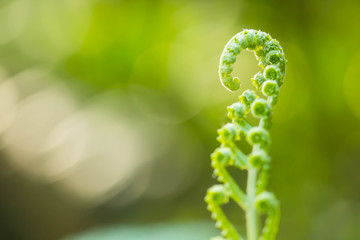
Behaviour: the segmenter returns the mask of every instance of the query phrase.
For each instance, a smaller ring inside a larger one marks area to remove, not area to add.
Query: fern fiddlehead
[[[218,130],[217,140],[222,144],[211,155],[211,165],[214,170],[214,174],[222,184],[215,185],[208,189],[205,199],[212,217],[216,222],[216,226],[222,230],[221,235],[213,239],[244,240],[222,210],[222,205],[226,204],[231,199],[235,202],[245,211],[246,221],[246,240],[275,240],[280,219],[280,205],[274,194],[266,191],[271,161],[268,151],[271,141],[269,131],[273,109],[278,99],[279,91],[284,79],[287,61],[282,48],[279,43],[268,34],[261,31],[249,30],[244,30],[232,37],[226,45],[221,56],[219,70],[220,79],[224,87],[231,91],[239,90],[240,82],[238,78],[231,76],[236,57],[242,50],[253,51],[263,71],[258,73],[253,77],[252,82],[258,91],[262,93],[264,98],[257,96],[253,90],[245,90],[239,98],[239,102],[234,103],[227,108],[229,117],[231,121]],[[227,170],[227,166],[233,166],[248,171],[246,194],[236,183]],[[240,137],[245,137],[247,142],[252,146],[251,154],[245,155],[236,145],[236,141],[240,140]],[[245,119],[249,113],[260,120],[258,126],[253,126]],[[260,214],[266,214],[266,219],[261,232],[259,232],[258,219]]]

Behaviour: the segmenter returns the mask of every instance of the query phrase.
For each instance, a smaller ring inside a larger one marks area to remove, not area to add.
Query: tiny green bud
[[[253,83],[254,86],[259,90],[260,90],[262,85],[266,80],[262,73],[260,72],[256,74],[255,74],[254,78],[251,79]]]
[[[266,80],[262,87],[262,93],[267,96],[271,96],[276,95],[279,93],[279,87],[276,81],[271,80],[267,80],[267,82]]]
[[[236,130],[235,126],[231,123],[228,123],[223,126],[223,127],[218,130],[218,133],[219,135],[217,139],[220,143],[224,144],[235,141],[236,137]]]
[[[267,61],[271,63],[271,64],[275,64],[279,63],[281,59],[281,55],[280,51],[271,51],[267,53],[266,56]]]
[[[258,48],[260,49],[257,49],[255,53],[258,58],[267,56],[265,54],[265,50],[262,48]]]
[[[252,103],[251,107],[251,111],[254,116],[259,118],[263,117],[267,117],[269,116],[271,112],[270,113],[270,108],[269,104],[263,99],[259,98]]]
[[[228,117],[233,120],[237,120],[243,118],[245,114],[245,108],[243,104],[238,102],[237,102],[227,107],[228,113]]]
[[[255,205],[258,211],[262,213],[265,213],[278,207],[279,205],[279,203],[274,194],[266,191],[257,195],[255,201]]]
[[[240,86],[240,82],[239,78],[235,77],[234,77],[232,82],[230,82],[227,86],[229,90],[234,91],[238,90]]]
[[[281,49],[279,43],[275,40],[271,40],[266,42],[265,41],[264,48],[266,52],[269,52],[273,50],[279,50]]]
[[[224,62],[230,64],[234,63],[236,60],[236,55],[233,54],[235,53],[229,52],[228,52],[224,54],[222,60]]]
[[[240,80],[236,77],[233,78],[231,75],[224,75],[222,79],[222,82],[223,86],[224,86],[231,91],[237,91],[235,90],[239,89],[240,85]]]
[[[269,145],[270,143],[270,139],[268,131],[261,127],[255,127],[251,128],[247,136],[247,141],[248,141],[250,145],[258,144],[262,147],[265,147]]]
[[[228,193],[227,192],[223,185],[219,184],[213,186],[208,189],[208,197],[209,198],[205,199],[208,203],[209,202],[211,201],[221,205],[221,204],[226,203],[229,199]]]
[[[223,83],[226,84],[227,84],[233,81],[233,77],[230,75],[224,74],[222,80]]]
[[[256,42],[258,46],[260,46],[264,45],[265,42],[269,40],[268,36],[269,35],[263,32],[259,31],[260,32],[257,32],[255,39]]]
[[[221,65],[220,69],[220,73],[225,74],[229,74],[233,71],[233,67],[232,66],[225,63],[222,65]]]
[[[250,107],[253,102],[257,97],[254,91],[250,90],[245,90],[247,91],[244,91],[242,95],[239,98],[239,99],[245,106],[247,110],[251,108]]]
[[[255,41],[255,35],[253,31],[248,31],[250,32],[246,35],[247,47],[249,50],[253,50],[257,47]]]
[[[241,50],[241,49],[240,45],[235,42],[233,42],[229,44],[227,50],[232,52],[236,54],[239,54]]]
[[[228,165],[231,159],[232,153],[232,152],[229,148],[225,147],[219,147],[221,148],[217,148],[211,155],[211,160],[216,163],[220,164],[224,166]]]
[[[270,158],[266,152],[262,150],[257,150],[249,155],[249,160],[248,160],[250,165],[258,169],[259,169],[263,166],[270,161]]]
[[[240,35],[235,39],[237,40],[239,45],[242,49],[245,49],[249,46],[247,45],[248,43],[245,36],[244,35]]]
[[[268,63],[265,57],[260,57],[259,60],[259,64],[258,64],[261,68],[265,68],[268,64]]]
[[[279,68],[273,65],[270,65],[266,67],[264,71],[265,73],[265,78],[271,80],[278,80],[279,78],[280,72]]]

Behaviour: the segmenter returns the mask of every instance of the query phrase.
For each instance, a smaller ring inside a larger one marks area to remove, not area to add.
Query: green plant
[[[208,189],[205,199],[208,205],[208,210],[212,212],[212,217],[216,222],[216,226],[222,230],[222,235],[213,239],[222,239],[241,240],[245,238],[240,235],[226,216],[221,207],[232,199],[245,211],[247,240],[271,240],[276,238],[280,217],[280,205],[274,194],[265,190],[267,185],[271,160],[268,151],[270,143],[269,131],[273,109],[278,99],[280,87],[283,83],[287,61],[279,43],[268,34],[260,31],[250,30],[245,30],[233,36],[227,44],[221,56],[219,71],[221,81],[224,87],[232,91],[239,89],[240,85],[239,79],[231,76],[232,66],[236,60],[236,56],[243,50],[253,51],[263,71],[256,74],[252,80],[254,86],[267,99],[259,98],[253,90],[244,91],[237,102],[228,107],[228,116],[232,121],[218,130],[218,140],[222,145],[211,154],[211,164],[214,169],[214,173],[221,184],[215,185]],[[246,193],[242,191],[226,169],[229,165],[248,171]],[[235,144],[243,135],[252,147],[252,152],[246,156]],[[260,119],[258,126],[252,126],[245,118],[250,111],[254,117]],[[267,214],[261,233],[259,231],[259,214]]]

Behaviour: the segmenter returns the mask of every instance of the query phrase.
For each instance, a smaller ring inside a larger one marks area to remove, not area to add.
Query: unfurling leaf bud
[[[250,145],[258,144],[262,147],[266,147],[270,145],[270,139],[268,131],[260,127],[255,127],[251,128],[248,134],[247,139]]]
[[[281,48],[279,44],[276,40],[271,40],[266,42],[265,41],[264,48],[266,52],[269,52],[273,50],[281,50]]]
[[[228,117],[233,120],[238,120],[244,117],[245,113],[245,107],[242,103],[238,102],[237,102],[227,107],[228,113]]]
[[[275,95],[277,95],[279,92],[279,87],[276,81],[272,80],[266,80],[262,87],[262,93],[267,96],[269,97]]]
[[[265,78],[271,80],[278,80],[280,75],[280,71],[279,68],[273,65],[270,65],[266,67],[264,71],[265,73]]]
[[[258,211],[262,213],[265,213],[271,210],[278,208],[279,204],[279,202],[276,198],[274,194],[266,191],[261,193],[256,196],[255,205]]]
[[[239,54],[241,50],[241,49],[240,45],[235,42],[233,42],[229,44],[227,48],[227,50],[232,52],[236,54]]]
[[[258,98],[252,103],[251,107],[251,111],[254,116],[260,118],[265,117],[269,117],[271,113],[271,110],[269,105],[264,99],[260,98]]]
[[[231,64],[235,62],[236,60],[236,56],[233,52],[227,51],[229,52],[226,52],[223,56],[222,60],[226,63]]]
[[[221,148],[217,148],[211,155],[211,160],[217,164],[220,164],[224,166],[228,165],[231,159],[232,153],[232,152],[229,148],[225,147],[219,147]]]
[[[247,47],[249,50],[253,50],[257,47],[255,41],[255,35],[253,31],[249,31],[249,33],[245,35],[247,43]]]
[[[231,91],[237,91],[235,90],[239,89],[240,85],[240,80],[236,77],[233,78],[231,75],[224,75],[222,82],[225,87]]]
[[[245,106],[247,110],[249,110],[251,105],[255,100],[257,97],[254,91],[250,90],[247,90],[243,92],[243,93],[239,98],[239,99]]]
[[[230,142],[230,143],[235,141],[236,139],[236,130],[235,126],[231,123],[227,123],[227,124],[223,126],[223,127],[218,130],[218,133],[219,135],[217,139],[220,143],[225,144]]]
[[[271,63],[272,64],[276,64],[280,62],[281,58],[282,55],[280,51],[271,51],[267,53],[266,56],[267,61]]]
[[[226,203],[229,199],[229,197],[227,192],[223,185],[219,184],[218,184],[209,188],[208,191],[207,199],[204,199],[208,202],[210,201],[215,202],[221,205],[221,204]]]
[[[255,74],[254,78],[251,79],[253,83],[253,85],[258,89],[256,90],[260,90],[262,85],[266,80],[262,73],[260,72],[256,74]]]
[[[265,165],[270,162],[270,158],[266,152],[262,150],[257,150],[253,152],[249,155],[249,157],[248,161],[250,165],[258,169],[262,168]]]
[[[229,74],[233,71],[233,67],[231,65],[224,63],[220,68],[220,73],[223,74]]]

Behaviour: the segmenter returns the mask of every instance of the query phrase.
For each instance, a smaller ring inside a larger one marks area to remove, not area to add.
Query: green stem
[[[247,240],[257,240],[257,229],[258,231],[257,222],[257,216],[255,206],[256,189],[257,169],[252,167],[250,167],[248,172],[247,189],[247,197],[248,207],[246,213],[247,236]]]

